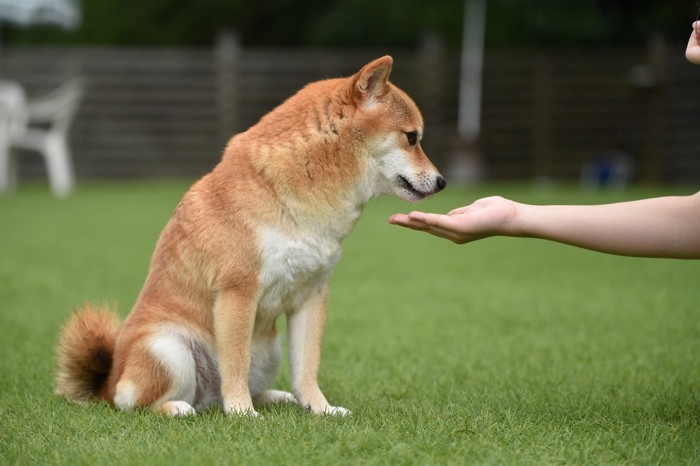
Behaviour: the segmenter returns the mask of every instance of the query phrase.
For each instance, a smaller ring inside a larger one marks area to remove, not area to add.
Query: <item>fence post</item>
[[[419,79],[415,83],[415,91],[411,92],[418,103],[425,118],[427,128],[425,141],[423,145],[434,161],[441,162],[445,159],[442,154],[442,149],[439,145],[441,138],[437,136],[437,132],[444,126],[444,121],[442,108],[445,85],[444,73],[445,51],[444,44],[441,37],[433,31],[424,31],[418,50],[418,61],[413,64],[413,71]]]
[[[644,143],[642,175],[643,179],[646,183],[655,184],[660,182],[663,167],[664,143],[665,132],[664,127],[664,85],[666,81],[666,70],[665,59],[666,49],[663,37],[659,34],[655,34],[650,38],[648,54],[648,62],[651,70],[652,82],[650,86],[643,90],[643,101],[645,108],[645,135],[643,139]]]
[[[533,142],[532,175],[536,178],[548,178],[552,176],[552,115],[553,97],[551,92],[553,83],[550,57],[541,54],[534,61],[532,91],[533,121],[532,119]]]
[[[225,144],[232,135],[239,130],[238,123],[239,106],[238,97],[238,72],[240,57],[240,43],[236,34],[230,30],[221,30],[218,35],[215,50],[217,73],[217,96],[219,120],[219,134]]]

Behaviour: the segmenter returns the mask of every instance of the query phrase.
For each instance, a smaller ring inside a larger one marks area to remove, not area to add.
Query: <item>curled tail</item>
[[[106,384],[111,368],[116,339],[119,331],[120,323],[115,313],[107,308],[95,308],[86,303],[83,308],[74,313],[63,327],[56,348],[57,371],[55,378],[55,393],[64,396],[69,400],[75,402],[84,402],[96,397],[105,398]]]

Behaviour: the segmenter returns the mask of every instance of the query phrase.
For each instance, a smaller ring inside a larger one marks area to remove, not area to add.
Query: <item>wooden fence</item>
[[[323,78],[350,75],[369,60],[385,54],[386,50],[305,50],[245,49],[224,41],[217,49],[63,48],[4,48],[0,57],[0,77],[22,81],[31,96],[48,91],[70,77],[80,74],[86,78],[89,88],[70,135],[78,177],[200,176],[217,162],[227,139],[236,132],[244,130],[306,83]],[[563,179],[577,179],[582,166],[599,155],[614,150],[628,153],[637,163],[639,177],[646,180],[697,183],[700,179],[700,160],[696,116],[700,116],[700,69],[684,62],[682,44],[650,58],[647,50],[551,51],[488,51],[485,58],[480,160],[489,179],[531,178],[541,176]],[[396,58],[392,81],[412,95],[424,113],[426,124],[425,150],[443,171],[449,171],[455,146],[459,71],[459,58],[456,54],[401,50],[388,52]],[[23,176],[36,176],[44,172],[39,157],[23,153],[20,166]]]

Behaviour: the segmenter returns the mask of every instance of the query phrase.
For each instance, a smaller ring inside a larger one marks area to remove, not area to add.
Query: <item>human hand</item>
[[[517,203],[498,196],[479,199],[470,205],[452,210],[446,215],[414,211],[407,215],[403,214],[395,214],[389,218],[389,223],[424,232],[450,240],[458,244],[462,244],[495,235],[511,235],[516,234],[513,223],[516,213]]]
[[[692,26],[693,30],[691,33],[688,43],[686,51],[686,58],[691,62],[695,64],[700,64],[700,44],[698,38],[700,35],[700,21],[695,21]]]

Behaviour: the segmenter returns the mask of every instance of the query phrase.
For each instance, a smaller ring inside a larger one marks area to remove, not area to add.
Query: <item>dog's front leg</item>
[[[229,414],[244,414],[256,416],[257,412],[254,409],[249,388],[249,378],[252,340],[256,309],[255,299],[238,290],[224,290],[219,292],[215,303],[214,314],[216,343],[222,384],[221,388],[224,411]]]
[[[321,289],[315,293],[298,309],[288,315],[288,349],[293,392],[299,404],[306,409],[316,414],[332,414],[345,415],[350,413],[347,409],[330,405],[321,391],[317,380],[320,363],[321,345],[326,322],[327,308],[327,284]]]

